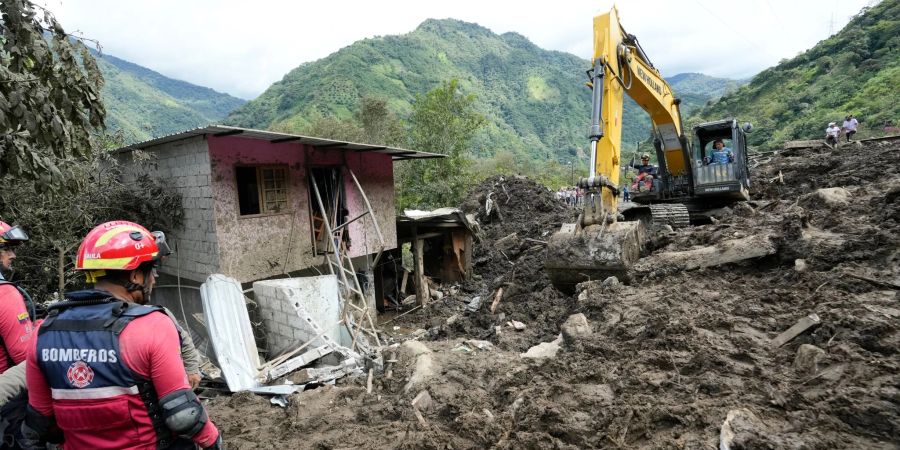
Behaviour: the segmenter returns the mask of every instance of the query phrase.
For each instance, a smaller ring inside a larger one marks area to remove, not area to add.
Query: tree
[[[95,61],[81,41],[71,39],[49,11],[34,6],[27,0],[1,0],[0,5],[0,32],[3,46],[0,55],[0,133],[0,179],[11,176],[30,180],[40,192],[56,188],[63,184],[63,179],[72,175],[69,169],[71,159],[87,157],[91,150],[91,134],[103,127],[105,110],[100,99],[100,91],[103,81]],[[45,40],[45,31],[50,35]]]
[[[398,207],[432,208],[459,204],[473,180],[468,175],[470,146],[475,133],[486,123],[485,118],[474,110],[475,95],[460,92],[458,81],[454,79],[440,85],[424,95],[417,95],[410,119],[410,144],[413,149],[443,154],[445,158],[405,163],[399,168],[397,180]]]
[[[405,144],[406,138],[405,131],[401,122],[388,108],[386,100],[377,97],[367,96],[362,99],[359,110],[355,113],[355,119],[362,126],[363,136],[361,142],[380,145],[401,146]]]
[[[58,189],[42,193],[36,184],[22,178],[8,177],[3,186],[3,194],[0,198],[0,218],[21,225],[30,236],[27,246],[18,255],[16,263],[16,279],[24,284],[37,300],[43,300],[53,292],[62,292],[68,287],[80,285],[82,279],[74,276],[74,255],[81,240],[94,225],[111,220],[131,220],[152,229],[171,230],[182,225],[184,216],[181,197],[172,187],[145,176],[138,176],[135,183],[121,183],[123,167],[110,156],[109,149],[121,146],[124,138],[122,134],[100,135],[98,142],[106,142],[110,147],[95,146],[87,157],[72,161],[68,168],[69,176],[59,183]]]

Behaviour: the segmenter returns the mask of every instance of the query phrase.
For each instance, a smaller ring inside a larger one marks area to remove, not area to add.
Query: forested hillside
[[[825,128],[830,121],[841,122],[846,114],[855,114],[862,124],[861,133],[877,134],[887,120],[896,122],[900,117],[900,7],[900,0],[885,0],[873,7],[865,9],[841,31],[794,58],[783,62],[756,75],[750,83],[724,96],[718,101],[702,109],[690,122],[732,116],[755,123],[755,132],[750,135],[750,144],[766,148],[774,148],[786,140],[824,137]]]
[[[417,94],[423,94],[445,80],[457,78],[463,92],[475,94],[477,110],[487,118],[487,124],[473,142],[473,155],[484,157],[503,151],[536,160],[571,161],[585,148],[590,110],[590,93],[584,86],[587,61],[570,54],[541,49],[519,34],[509,33],[498,35],[476,24],[449,19],[424,21],[415,31],[404,35],[381,37],[359,41],[323,59],[298,66],[257,98],[234,111],[226,120],[228,124],[301,133],[317,117],[349,118],[364,96],[373,96],[386,99],[391,110],[401,117],[406,117]],[[685,109],[697,107],[738,83],[696,74],[683,74],[673,78],[676,93],[685,97]],[[627,147],[646,138],[650,122],[632,101],[626,107],[623,140]],[[590,37],[590,29],[586,28],[585,39]]]
[[[110,131],[122,130],[128,140],[143,140],[221,121],[229,112],[246,102],[241,99],[206,88],[166,77],[149,69],[106,54],[101,56],[94,54],[105,82],[101,92],[107,110],[106,125]]]

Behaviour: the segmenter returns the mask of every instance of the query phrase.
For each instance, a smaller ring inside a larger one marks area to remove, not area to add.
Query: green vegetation
[[[397,186],[397,203],[402,207],[431,208],[444,205],[455,205],[460,204],[472,183],[469,171],[472,161],[468,155],[469,146],[475,134],[485,123],[485,118],[473,109],[475,98],[473,94],[464,95],[459,90],[456,79],[443,83],[426,94],[417,96],[410,119],[410,143],[412,148],[447,155],[443,158],[404,164],[398,169]]]
[[[900,82],[900,0],[885,0],[871,8],[865,8],[841,31],[794,58],[785,61],[756,75],[750,83],[708,105],[691,118],[692,123],[728,116],[733,116],[754,123],[755,131],[749,136],[748,143],[763,148],[776,148],[786,140],[822,138],[828,122],[835,121],[840,125],[845,115],[854,114],[861,123],[860,136],[877,134],[887,120],[896,123],[900,117],[900,98],[897,93]]]
[[[35,8],[28,0],[5,0],[0,3],[0,43],[0,129],[3,137],[0,141],[0,181],[6,182],[14,180],[28,185],[36,192],[58,191],[73,175],[68,161],[87,156],[91,147],[91,134],[102,126],[105,110],[98,97],[103,80],[93,59],[80,41],[71,41],[61,26],[49,12],[41,8]],[[45,29],[52,31],[45,41],[43,34]]]
[[[171,229],[179,225],[183,217],[181,197],[169,186],[142,176],[132,183],[123,183],[120,169],[109,153],[110,149],[124,144],[122,133],[102,133],[105,110],[99,93],[103,80],[94,58],[80,41],[72,40],[49,12],[24,0],[5,0],[0,3],[0,37],[3,47],[0,57],[0,125],[4,136],[0,143],[0,181],[4,189],[0,201],[0,218],[9,223],[21,225],[31,237],[15,262],[16,281],[23,281],[38,301],[45,300],[54,290],[58,296],[66,287],[83,282],[71,276],[75,249],[86,232],[96,224],[115,219],[135,220],[147,226]],[[44,29],[53,31],[45,36]]]
[[[323,59],[298,66],[257,98],[234,111],[226,120],[228,124],[290,132],[310,131],[309,125],[324,118],[350,119],[364,97],[386,98],[388,108],[403,119],[412,115],[415,99],[446,80],[457,79],[460,92],[476,95],[472,107],[486,119],[486,124],[473,136],[469,153],[478,158],[498,157],[497,167],[516,172],[541,174],[547,161],[556,161],[561,171],[572,161],[586,160],[588,122],[590,111],[590,91],[584,87],[588,62],[570,54],[541,49],[517,33],[496,34],[476,24],[447,19],[426,21],[409,34],[361,40]],[[674,89],[685,98],[685,109],[703,105],[713,96],[732,88],[738,82],[691,74],[675,77]],[[650,128],[649,118],[630,100],[625,104],[624,148],[632,148],[637,141],[646,139]],[[589,21],[585,29],[585,40],[590,38]]]
[[[106,125],[110,130],[121,130],[128,137],[127,141],[144,140],[218,122],[234,109],[243,104],[244,100],[203,87],[166,77],[146,68],[109,55],[98,55],[92,52],[106,82],[101,91],[103,101],[107,108]]]

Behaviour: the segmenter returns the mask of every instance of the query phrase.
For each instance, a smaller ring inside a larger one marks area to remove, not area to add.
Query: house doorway
[[[314,255],[319,255],[334,251],[333,247],[329,245],[328,228],[335,232],[334,240],[335,246],[342,245],[348,249],[350,245],[349,233],[346,227],[339,227],[347,221],[349,212],[346,206],[346,193],[344,187],[341,166],[334,167],[314,167],[309,170],[309,183],[311,230]],[[318,190],[319,197],[315,196]],[[321,198],[322,205],[318,204]]]

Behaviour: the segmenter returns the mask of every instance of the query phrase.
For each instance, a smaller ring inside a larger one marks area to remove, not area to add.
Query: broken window
[[[236,171],[236,183],[238,192],[239,214],[243,216],[249,215],[272,214],[286,211],[288,207],[287,185],[288,177],[288,171],[286,166],[237,166]]]
[[[335,232],[335,243],[341,243],[349,249],[349,235],[347,227],[338,227],[347,221],[348,211],[346,207],[346,196],[342,179],[340,167],[315,167],[310,169],[309,184],[311,228],[314,254],[317,255],[334,250],[328,246],[328,228]],[[319,204],[316,195],[317,190],[323,205]],[[328,227],[324,225],[328,222]]]

